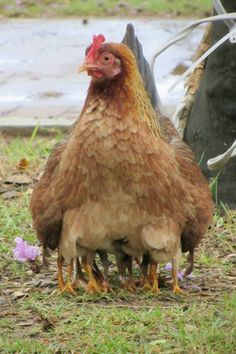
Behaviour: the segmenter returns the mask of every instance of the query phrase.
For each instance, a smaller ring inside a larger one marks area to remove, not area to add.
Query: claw
[[[96,280],[94,279],[90,279],[87,285],[85,290],[87,291],[85,292],[92,294],[101,293],[101,289],[98,284]]]
[[[174,294],[178,294],[188,296],[190,295],[186,294],[183,290],[181,290],[178,284],[178,280],[177,271],[176,269],[172,269],[173,283],[173,292]]]
[[[160,290],[158,286],[158,283],[157,283],[153,284],[153,286],[151,288],[151,292],[155,294],[159,294],[160,292]]]
[[[184,295],[182,296],[190,297],[190,295],[182,290],[178,285],[174,285],[173,288],[173,294]]]
[[[121,283],[121,285],[123,289],[129,291],[129,292],[134,293],[136,291],[136,287],[132,284],[130,284],[125,280],[124,282],[124,279]]]
[[[61,293],[68,293],[74,295],[72,296],[76,296],[77,294],[75,290],[73,288],[71,283],[69,282],[68,282],[61,291]]]
[[[160,292],[160,290],[157,284],[155,284],[151,285],[150,283],[146,282],[141,288],[141,290],[153,293],[154,294],[159,294]]]
[[[66,292],[71,294],[75,296],[76,295],[77,295],[74,289],[73,288],[71,281],[71,277],[73,269],[73,259],[67,266],[67,284],[65,284],[63,276],[62,263],[62,258],[60,257],[59,256],[57,260],[58,272],[58,284],[60,292],[62,293]]]
[[[152,287],[149,282],[144,283],[141,287],[141,290],[146,291],[151,291]]]
[[[102,291],[104,293],[113,293],[113,291],[108,282],[107,281],[103,281],[101,285]]]
[[[149,277],[150,291],[155,294],[161,293],[158,286],[157,269],[158,266],[156,262],[151,262],[150,266]]]

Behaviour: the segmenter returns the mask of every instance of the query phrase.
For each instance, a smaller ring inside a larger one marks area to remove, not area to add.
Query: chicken
[[[48,160],[43,174],[38,182],[35,186],[33,192],[30,203],[30,208],[38,239],[43,245],[43,264],[48,265],[47,257],[50,255],[48,248],[54,250],[57,246],[57,244],[49,244],[45,243],[45,238],[42,237],[45,230],[42,221],[48,222],[49,215],[45,214],[43,219],[41,219],[41,213],[47,200],[45,197],[48,191],[48,187],[51,179],[58,169],[62,154],[67,145],[67,140],[62,140],[60,143],[56,144],[52,153]],[[80,261],[77,257],[74,259],[75,263],[75,276],[73,282],[69,281],[67,285],[64,282],[62,271],[63,260],[62,257],[58,257],[57,264],[59,272],[58,273],[58,282],[60,290],[63,292],[67,291],[75,295],[74,288],[80,287],[85,288],[86,282],[82,270]],[[108,282],[108,270],[109,264],[107,254],[101,251],[98,253],[104,268],[105,277],[100,273],[95,261],[93,270],[101,282],[103,291],[109,291],[110,289]],[[70,280],[72,278],[73,264],[73,260],[72,259],[67,268],[67,275]],[[100,291],[98,284],[92,285],[88,286],[88,292]],[[61,226],[60,222],[54,226],[59,228],[53,231],[60,233]],[[86,257],[81,261],[86,268]]]
[[[71,272],[73,260],[77,257],[86,257],[86,269],[90,285],[96,287],[97,283],[92,271],[95,253],[98,249],[117,254],[120,250],[130,256],[138,256],[148,254],[151,260],[151,274],[155,273],[157,263],[173,260],[174,291],[178,290],[177,276],[178,264],[181,253],[181,237],[187,240],[186,250],[190,250],[196,243],[194,238],[200,239],[208,226],[210,218],[210,209],[205,210],[200,225],[195,219],[198,212],[203,210],[204,206],[198,210],[194,203],[201,184],[198,177],[199,171],[196,163],[188,176],[189,161],[193,161],[180,144],[167,144],[161,136],[161,131],[149,98],[145,90],[132,53],[126,45],[111,43],[104,44],[104,36],[94,36],[92,45],[88,48],[84,64],[80,67],[80,71],[87,71],[92,78],[82,113],[70,136],[66,145],[61,153],[60,162],[48,175],[44,173],[44,182],[38,183],[31,200],[31,209],[36,231],[45,248],[58,249],[59,284],[64,286],[62,275],[62,258],[68,264],[68,289],[71,289]],[[49,159],[48,164],[50,171],[50,160],[56,159],[59,154],[55,152]],[[45,177],[50,182],[45,184]]]

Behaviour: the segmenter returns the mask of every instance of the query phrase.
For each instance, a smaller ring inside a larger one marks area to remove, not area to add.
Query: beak
[[[83,64],[79,66],[78,71],[79,74],[85,71],[87,71],[93,69],[94,69],[94,65],[90,64],[83,63]]]

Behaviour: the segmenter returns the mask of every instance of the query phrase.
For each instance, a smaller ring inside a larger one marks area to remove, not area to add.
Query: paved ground
[[[18,127],[34,126],[40,120],[40,125],[70,125],[78,116],[84,101],[89,80],[86,74],[77,75],[77,67],[83,61],[85,48],[90,43],[92,34],[103,33],[109,41],[122,41],[126,25],[131,20],[123,19],[90,19],[87,25],[80,19],[9,20],[3,19],[0,22],[0,129],[6,127]],[[190,59],[201,37],[203,28],[195,31],[191,37],[161,55],[156,66],[155,75],[161,99],[171,112],[183,94],[183,87],[179,87],[168,96],[167,92],[168,88],[182,70],[190,65]],[[188,21],[179,21],[148,19],[133,20],[138,36],[143,46],[146,57],[150,59],[157,49],[163,43],[175,32],[183,27]]]

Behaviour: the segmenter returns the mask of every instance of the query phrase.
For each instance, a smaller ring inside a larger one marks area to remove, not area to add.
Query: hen
[[[121,252],[131,256],[149,255],[154,270],[159,262],[173,261],[174,290],[178,292],[177,273],[179,260],[181,253],[181,236],[186,246],[184,250],[191,250],[206,231],[211,217],[212,206],[205,208],[207,203],[195,206],[199,191],[207,191],[205,182],[190,152],[179,143],[173,144],[164,142],[156,116],[144,87],[132,52],[124,44],[104,43],[104,36],[94,36],[93,42],[87,51],[85,61],[79,70],[88,72],[92,77],[86,101],[79,120],[65,145],[62,142],[49,159],[47,169],[34,190],[31,201],[31,210],[37,235],[45,248],[58,249],[59,284],[63,286],[62,267],[62,259],[68,264],[68,289],[71,289],[70,279],[73,259],[79,256],[86,257],[86,270],[89,276],[90,284],[96,287],[96,280],[92,272],[95,252],[100,249],[116,254]],[[52,167],[54,161],[60,154],[60,162]],[[201,222],[196,218],[201,214]]]

